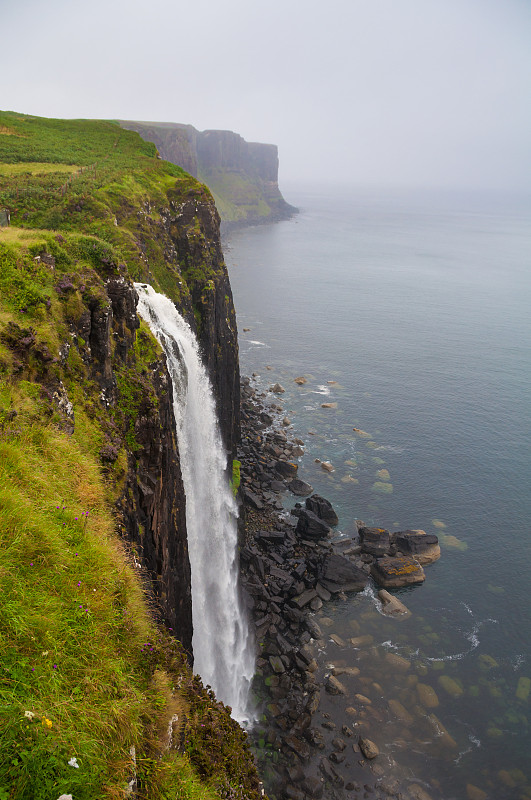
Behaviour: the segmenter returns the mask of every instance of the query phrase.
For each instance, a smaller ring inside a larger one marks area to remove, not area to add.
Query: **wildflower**
[[[78,587],[81,586],[81,582],[78,582],[77,585]]]
[[[58,667],[55,663],[53,666],[53,669],[57,669]]]
[[[49,719],[43,716],[42,721],[43,726],[49,729],[51,729],[53,725],[52,721]]]
[[[76,757],[72,757],[68,762],[68,766],[69,765],[75,768],[79,768],[79,763],[78,765]]]
[[[32,561],[30,564],[30,566],[33,566],[34,565]]]
[[[47,656],[49,653],[49,651],[43,651],[42,654],[43,657]]]
[[[34,713],[28,710],[27,709],[24,713],[24,716],[30,720],[30,721],[33,720],[33,719],[35,715]]]

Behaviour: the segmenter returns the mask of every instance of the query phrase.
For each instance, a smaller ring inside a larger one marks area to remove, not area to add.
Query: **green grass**
[[[136,333],[125,363],[112,362],[118,387],[116,406],[105,408],[100,401],[101,388],[91,375],[90,351],[80,332],[90,308],[109,304],[104,284],[110,276],[144,279],[191,306],[186,276],[206,286],[216,273],[196,215],[171,232],[163,219],[187,203],[205,202],[207,191],[176,167],[156,159],[154,147],[110,122],[46,120],[0,111],[0,207],[10,208],[12,227],[0,229],[0,655],[0,800],[56,800],[63,792],[78,800],[114,800],[125,796],[125,788],[136,771],[138,800],[255,800],[259,795],[257,776],[244,733],[189,668],[183,648],[155,619],[155,606],[117,533],[112,511],[124,485],[128,462],[135,457],[134,421],[140,410],[155,408],[157,399],[150,381],[150,364],[160,359],[160,347],[143,323]],[[60,381],[75,409],[75,429],[70,433],[51,398]],[[115,460],[103,465],[100,452],[111,445],[116,449]],[[188,243],[186,253],[175,251],[179,236]],[[173,718],[173,742],[168,748],[168,726]]]

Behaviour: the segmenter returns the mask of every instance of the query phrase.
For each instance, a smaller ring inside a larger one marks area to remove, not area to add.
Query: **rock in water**
[[[347,691],[346,687],[334,676],[330,675],[327,680],[325,686],[326,691],[330,694],[337,695],[346,695]]]
[[[341,591],[353,591],[358,592],[363,591],[368,581],[368,577],[366,573],[357,567],[350,561],[346,558],[338,554],[332,553],[326,559],[319,577],[319,582],[329,591],[335,594]]]
[[[385,555],[389,552],[390,546],[390,538],[389,531],[381,528],[373,527],[359,527],[359,534],[362,551],[376,557],[380,557]]]
[[[337,525],[339,521],[338,517],[331,504],[328,500],[318,495],[314,495],[306,500],[306,508],[331,526]]]
[[[358,741],[359,746],[362,752],[366,759],[370,760],[376,758],[379,754],[379,750],[375,743],[368,739],[360,737]]]
[[[402,532],[397,532],[395,538],[395,544],[398,551],[405,555],[414,557],[421,565],[431,564],[438,559],[441,553],[437,535],[427,534],[421,530],[407,530]]]
[[[411,613],[407,607],[396,597],[383,589],[378,592],[378,596],[382,603],[382,613],[389,616],[400,617],[407,617],[411,615]]]
[[[370,568],[371,574],[375,581],[381,586],[388,589],[399,588],[410,585],[423,582],[426,578],[423,570],[419,563],[414,559],[407,556],[398,556],[393,558],[389,557],[379,558]]]
[[[303,509],[300,513],[296,529],[296,533],[303,538],[308,538],[312,540],[317,539],[324,538],[329,535],[330,530],[329,526],[322,520],[317,517],[313,512]]]
[[[277,383],[270,387],[270,391],[276,393],[284,393],[285,389],[278,383]]]
[[[310,495],[313,491],[313,487],[309,484],[304,481],[297,478],[294,478],[288,485],[289,490],[295,495],[304,497]]]

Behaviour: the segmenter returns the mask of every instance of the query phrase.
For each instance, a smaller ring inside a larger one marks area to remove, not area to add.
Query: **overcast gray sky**
[[[359,184],[398,184],[531,189],[531,0],[219,0],[0,0],[0,108],[43,116],[122,118],[190,123],[199,129],[218,128],[235,130],[249,140],[276,143],[279,147],[282,181],[326,179]]]

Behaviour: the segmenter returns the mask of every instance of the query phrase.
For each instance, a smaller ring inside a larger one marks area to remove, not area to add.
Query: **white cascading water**
[[[196,337],[170,300],[144,284],[134,284],[139,296],[138,311],[164,349],[173,385],[173,398],[182,473],[186,497],[186,513],[189,555],[191,571],[194,671],[214,690],[217,697],[232,708],[232,716],[239,722],[249,721],[252,716],[249,709],[249,689],[254,670],[254,654],[247,618],[239,598],[237,554],[237,508],[226,473],[227,459],[220,434],[211,384],[202,362]]]

